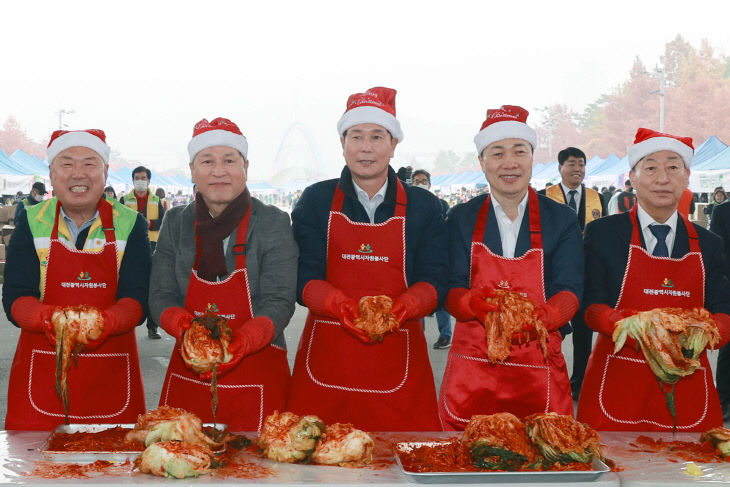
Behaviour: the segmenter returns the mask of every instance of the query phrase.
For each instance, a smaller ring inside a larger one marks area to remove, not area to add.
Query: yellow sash
[[[601,217],[602,215],[602,207],[600,195],[592,189],[583,187],[583,196],[585,199],[585,224]],[[546,196],[562,204],[567,204],[561,187],[559,184],[555,184],[546,188]]]

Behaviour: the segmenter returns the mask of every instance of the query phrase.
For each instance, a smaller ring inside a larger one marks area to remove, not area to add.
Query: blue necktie
[[[575,199],[576,193],[577,195],[577,190],[570,190],[569,192],[570,198],[568,204],[568,206],[577,212],[577,207]]]
[[[664,257],[669,257],[668,248],[666,244],[666,238],[671,228],[669,225],[650,225],[649,228],[652,233],[656,238],[657,242],[652,253],[653,256]]]

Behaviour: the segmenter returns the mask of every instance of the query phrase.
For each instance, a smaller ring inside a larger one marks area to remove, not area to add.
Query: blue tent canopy
[[[6,154],[0,149],[0,173],[4,174],[21,175],[27,175],[28,173],[24,172],[20,166]]]
[[[591,176],[617,175],[626,173],[630,170],[627,157],[620,159],[614,153],[605,160],[601,168],[590,175]]]
[[[551,179],[559,177],[559,165],[557,161],[552,161],[547,163],[543,169],[538,173],[535,172],[535,167],[533,167],[532,179]]]
[[[272,185],[265,181],[261,181],[263,182],[259,182],[247,184],[247,186],[251,191],[260,190],[260,191],[267,190],[272,190],[276,189]]]
[[[17,149],[10,156],[11,159],[15,161],[18,165],[26,170],[26,174],[30,174],[47,176],[49,172],[49,168],[45,163],[36,157],[28,154],[21,149]]]
[[[727,148],[727,145],[723,143],[720,139],[713,135],[700,145],[695,151],[693,159],[693,169],[697,165],[711,158],[722,151]]]
[[[596,155],[587,161],[586,160],[585,172],[586,174],[590,174],[593,170],[594,171],[603,164],[604,160],[597,155]]]
[[[726,148],[698,164],[693,163],[691,169],[694,171],[702,171],[713,170],[730,169],[730,147],[726,147]]]

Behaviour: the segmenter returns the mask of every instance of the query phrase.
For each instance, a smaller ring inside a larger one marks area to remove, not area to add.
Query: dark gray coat
[[[286,347],[283,331],[293,314],[295,305],[298,250],[293,238],[288,214],[273,206],[266,205],[252,197],[252,211],[247,235],[246,258],[254,316],[265,316],[271,319],[275,326],[275,336],[273,342],[276,346]],[[164,216],[152,265],[149,296],[150,314],[159,323],[162,312],[169,307],[183,307],[196,251],[194,231],[195,205],[192,203],[184,207],[171,208]],[[233,230],[226,249],[226,263],[229,274],[235,269],[235,257],[232,250],[235,243],[237,230]]]

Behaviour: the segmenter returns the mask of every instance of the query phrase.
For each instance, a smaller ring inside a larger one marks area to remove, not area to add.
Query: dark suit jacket
[[[583,251],[580,230],[573,210],[544,196],[538,196],[542,229],[544,256],[545,291],[547,299],[564,289],[571,292],[581,299],[583,284]],[[448,288],[469,287],[471,241],[478,213],[487,196],[481,195],[465,203],[457,205],[449,211],[447,221],[450,240],[449,250],[451,271]],[[493,205],[490,205],[484,242],[492,252],[502,256],[501,239]],[[531,248],[529,232],[529,203],[521,224],[515,251],[515,257],[521,256]]]
[[[587,224],[584,235],[585,255],[585,269],[584,308],[594,303],[602,303],[614,307],[617,302],[628,259],[630,241],[633,228],[629,213],[608,216]],[[694,225],[697,231],[705,268],[705,307],[712,313],[722,312],[727,314],[730,310],[730,283],[725,275],[726,263],[722,250],[722,243],[720,238],[698,225]],[[689,252],[689,242],[687,232],[682,222],[678,221],[671,258],[680,258]],[[646,248],[642,236],[640,232],[643,247]]]
[[[711,213],[710,230],[722,238],[724,246],[725,257],[728,263],[728,267],[726,272],[729,277],[730,275],[730,200],[718,205],[714,205],[714,208]]]

